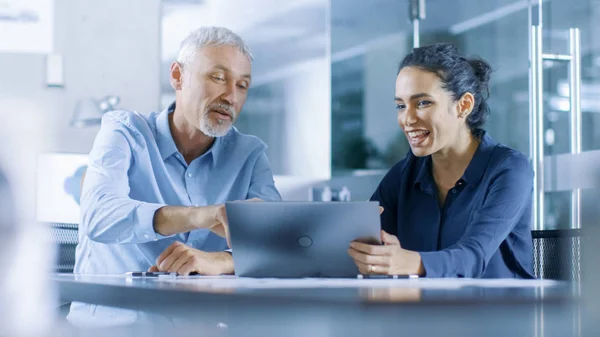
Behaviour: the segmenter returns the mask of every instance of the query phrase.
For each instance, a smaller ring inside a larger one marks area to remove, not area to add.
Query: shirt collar
[[[169,116],[175,109],[175,101],[170,106],[161,112],[157,118],[157,144],[163,160],[165,160],[172,155],[178,151],[170,130],[169,120]]]
[[[171,133],[169,121],[169,114],[173,113],[177,104],[174,101],[170,106],[161,112],[157,118],[157,144],[163,161],[172,155],[179,152],[177,148]],[[216,137],[214,142],[207,152],[200,157],[208,156],[208,155],[212,156],[213,162],[215,165],[219,157],[223,143],[222,137]]]
[[[497,142],[482,129],[480,132],[480,143],[472,159],[464,173],[462,179],[468,184],[474,184],[478,182],[482,177],[487,167],[492,154],[497,144]]]
[[[217,164],[220,155],[222,151],[223,143],[223,138],[227,136],[228,135],[226,135],[222,137],[216,137],[214,142],[210,149],[204,154],[207,155],[209,154],[212,155],[213,162],[213,166]]]
[[[478,134],[481,141],[473,156],[473,157],[461,179],[465,181],[468,184],[475,184],[482,178],[497,142],[483,130],[478,130]],[[433,181],[431,167],[431,156],[426,156],[417,166],[418,173],[413,186],[416,187],[421,186],[423,190],[427,190],[432,187]]]
[[[417,162],[418,162],[417,167],[418,172],[417,176],[413,185],[415,187],[421,187],[421,190],[425,191],[430,190],[432,185],[431,164],[431,156],[428,156]]]

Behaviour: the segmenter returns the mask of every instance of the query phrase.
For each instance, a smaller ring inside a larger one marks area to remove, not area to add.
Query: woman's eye
[[[213,80],[214,79],[218,81],[224,81],[224,78],[223,78],[219,76],[213,76]]]
[[[431,103],[430,101],[419,101],[418,106],[420,108],[426,107],[432,104]]]
[[[397,104],[396,107],[397,110],[401,110],[405,109],[405,105],[403,104]]]

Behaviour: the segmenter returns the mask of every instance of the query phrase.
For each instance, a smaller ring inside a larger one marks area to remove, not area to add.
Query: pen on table
[[[175,276],[179,275],[175,272],[128,272],[127,271],[126,276],[139,277],[150,277],[169,276]]]
[[[416,279],[420,277],[417,275],[395,275],[375,274],[361,274],[357,275],[358,280],[359,279]]]

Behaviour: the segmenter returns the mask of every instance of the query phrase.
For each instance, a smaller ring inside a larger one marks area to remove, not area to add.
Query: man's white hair
[[[191,32],[183,41],[182,41],[177,59],[178,62],[183,65],[189,65],[194,61],[197,51],[201,48],[207,46],[235,46],[251,61],[253,60],[253,56],[249,48],[240,36],[228,29],[223,27],[201,27]]]

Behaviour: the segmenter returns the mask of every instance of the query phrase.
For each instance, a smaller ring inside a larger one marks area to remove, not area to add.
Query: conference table
[[[134,311],[139,321],[133,322],[128,329],[143,329],[175,336],[202,331],[199,335],[256,336],[363,336],[367,337],[412,334],[432,336],[580,336],[583,331],[579,284],[547,280],[414,279],[257,279],[228,276],[213,277],[195,276],[134,277],[123,275],[89,275],[55,274],[50,276],[63,302],[81,302],[114,309],[117,314],[109,317],[125,316]],[[596,322],[589,322],[591,327],[597,327]]]

